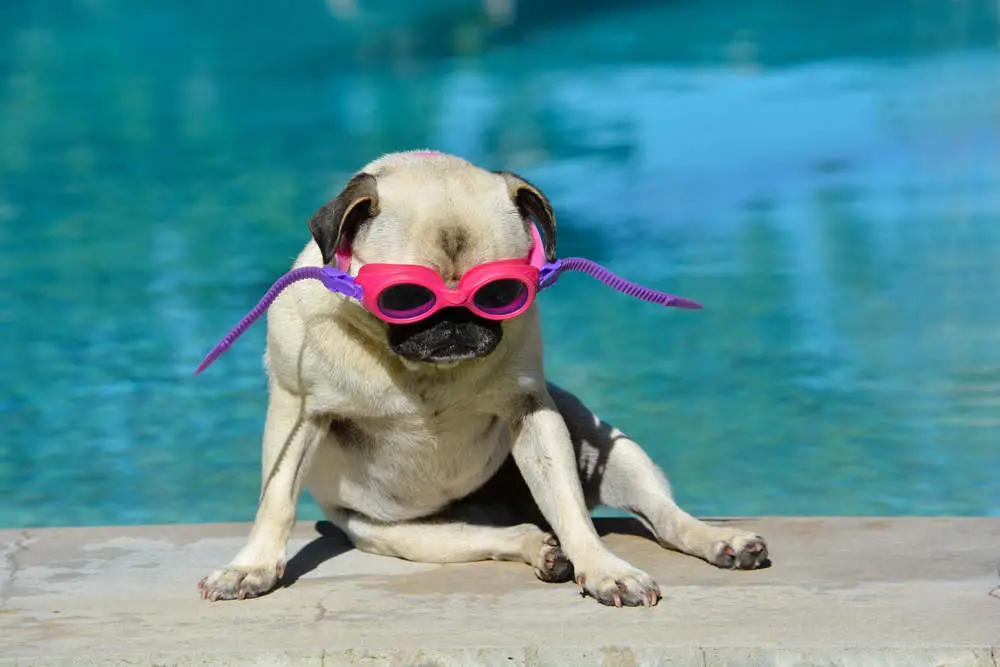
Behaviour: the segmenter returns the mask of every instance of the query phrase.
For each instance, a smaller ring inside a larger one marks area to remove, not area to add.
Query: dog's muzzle
[[[393,352],[409,360],[433,363],[452,363],[489,355],[494,351],[502,339],[503,332],[501,322],[479,317],[464,308],[445,308],[427,319],[408,324],[389,325],[388,342]]]

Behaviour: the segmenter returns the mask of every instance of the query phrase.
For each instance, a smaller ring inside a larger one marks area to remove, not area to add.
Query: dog
[[[477,293],[470,305],[443,305],[427,317],[406,319],[406,307],[430,298],[412,286],[380,292],[376,306],[331,291],[317,281],[295,283],[279,295],[269,310],[265,359],[269,396],[263,439],[263,480],[257,513],[247,542],[230,563],[198,582],[202,596],[212,600],[253,598],[278,586],[303,484],[328,518],[361,551],[420,562],[445,563],[497,560],[527,563],[543,582],[576,581],[582,593],[608,606],[656,605],[662,594],[652,577],[610,552],[596,531],[589,511],[601,505],[632,512],[662,546],[694,556],[721,568],[754,569],[768,561],[767,542],[757,533],[698,520],[676,505],[665,476],[638,444],[593,414],[577,397],[545,379],[539,313],[533,299],[515,294],[528,288],[512,280]],[[353,176],[342,190],[307,222],[312,237],[294,262],[295,267],[326,267],[338,262],[353,277],[366,266],[406,265],[452,290],[490,261],[510,266],[535,251],[555,260],[556,217],[549,199],[532,183],[510,171],[489,171],[457,157],[423,150],[382,155]],[[516,304],[522,311],[507,319],[488,317],[490,304]],[[404,314],[388,321],[376,309]]]

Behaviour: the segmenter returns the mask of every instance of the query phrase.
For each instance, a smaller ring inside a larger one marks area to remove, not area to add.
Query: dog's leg
[[[566,422],[573,440],[585,496],[589,507],[603,505],[631,512],[650,530],[662,545],[703,559],[722,568],[753,569],[761,566],[767,559],[766,541],[757,534],[737,528],[709,525],[691,516],[675,503],[667,479],[642,449],[618,430],[599,419],[572,394],[550,385],[550,392]]]
[[[563,553],[555,536],[532,524],[501,526],[467,522],[458,517],[441,517],[388,524],[375,522],[355,512],[333,508],[324,510],[327,518],[345,533],[355,547],[365,552],[418,562],[439,563],[472,562],[490,560],[522,562],[533,566],[537,577],[545,582],[562,582],[572,578],[573,567]]]
[[[627,606],[654,604],[660,599],[660,589],[650,576],[611,553],[598,536],[585,502],[569,433],[565,422],[549,394],[545,392],[527,399],[522,418],[514,426],[513,457],[539,509],[558,537],[564,551],[574,566],[576,577],[582,591],[606,605]]]
[[[283,572],[287,540],[295,521],[297,504],[308,465],[322,430],[322,425],[306,416],[305,397],[293,395],[273,380],[270,384],[269,401],[263,439],[263,479],[260,500],[254,523],[247,543],[228,565],[205,578],[198,584],[203,596],[213,600],[255,597],[274,589]]]

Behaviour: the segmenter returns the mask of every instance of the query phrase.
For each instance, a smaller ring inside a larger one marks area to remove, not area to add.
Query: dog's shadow
[[[316,532],[320,534],[296,553],[286,564],[285,570],[281,580],[281,587],[288,587],[295,584],[302,576],[314,570],[328,560],[355,548],[345,534],[338,528],[328,521],[317,521],[315,525]]]

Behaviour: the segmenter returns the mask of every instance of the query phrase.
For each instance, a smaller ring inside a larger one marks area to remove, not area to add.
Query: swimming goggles
[[[445,307],[462,307],[481,317],[492,320],[505,320],[519,316],[531,306],[538,292],[552,286],[564,271],[583,272],[624,294],[659,305],[699,310],[701,305],[691,300],[638,285],[616,275],[595,262],[577,257],[545,261],[542,240],[536,226],[531,224],[533,244],[527,258],[492,261],[477,265],[464,274],[455,288],[448,287],[436,270],[420,265],[378,263],[364,264],[356,277],[349,276],[350,250],[337,251],[335,266],[301,267],[290,271],[276,281],[259,302],[206,356],[194,372],[199,374],[231,347],[253,322],[261,316],[282,291],[294,282],[307,279],[318,279],[329,291],[345,295],[356,300],[373,315],[390,324],[408,324],[426,319]]]

